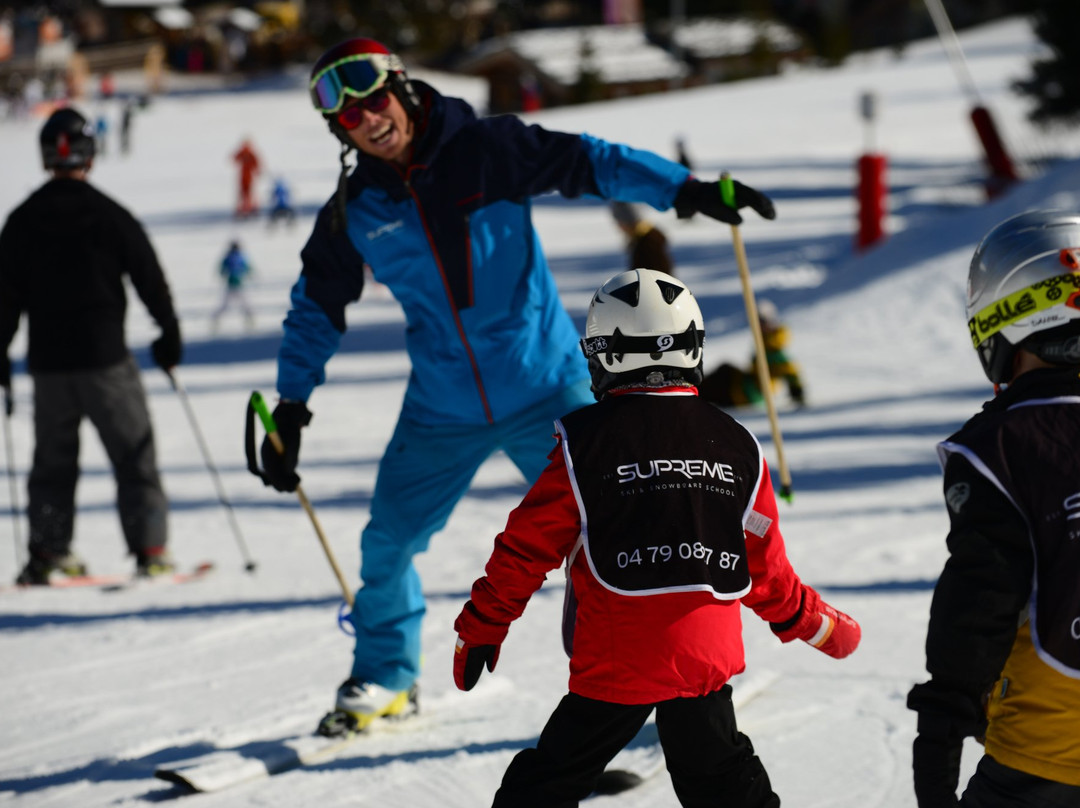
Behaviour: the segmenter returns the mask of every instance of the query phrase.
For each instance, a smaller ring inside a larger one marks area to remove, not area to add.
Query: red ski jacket
[[[755,437],[726,414],[684,389],[613,396],[557,421],[559,443],[544,472],[509,518],[482,576],[472,587],[471,603],[455,624],[463,640],[472,644],[500,644],[548,573],[566,562],[569,570],[564,631],[570,662],[569,691],[588,698],[622,704],[645,704],[712,693],[745,668],[739,602],[770,623],[785,623],[800,609],[803,586],[787,559],[768,470]]]

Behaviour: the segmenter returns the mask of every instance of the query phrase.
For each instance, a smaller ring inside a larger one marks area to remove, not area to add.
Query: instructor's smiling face
[[[387,92],[388,103],[381,110],[375,111],[356,100],[347,106],[352,114],[362,114],[362,119],[357,126],[348,130],[349,136],[359,150],[371,156],[404,165],[408,163],[413,135],[413,123],[394,93]]]

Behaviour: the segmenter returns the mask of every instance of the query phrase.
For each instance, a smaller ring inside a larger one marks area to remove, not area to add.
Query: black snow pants
[[[73,539],[76,485],[79,477],[79,427],[84,416],[95,426],[113,468],[117,489],[117,505],[124,537],[130,552],[136,555],[165,546],[167,538],[167,502],[157,469],[154,438],[145,394],[134,358],[130,356],[121,362],[102,369],[33,374],[35,443],[32,467],[28,482],[29,554],[48,560],[68,553]]]
[[[655,707],[657,729],[671,783],[683,808],[778,808],[780,801],[771,788],[769,778],[748,737],[738,731],[728,684],[721,689],[704,697],[675,699],[652,705],[622,705],[589,699],[571,693],[562,699],[541,734],[536,747],[520,751],[510,763],[495,798],[492,808],[574,808],[593,791],[598,779],[610,760],[635,737]]]
[[[1075,808],[1080,805],[1080,786],[1063,784],[1025,773],[999,763],[985,754],[980,760],[976,771],[969,780],[960,802],[961,808]]]

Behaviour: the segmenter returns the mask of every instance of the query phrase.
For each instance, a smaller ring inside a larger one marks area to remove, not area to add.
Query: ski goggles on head
[[[581,350],[587,359],[600,355],[605,355],[609,364],[614,354],[649,354],[653,359],[658,361],[663,353],[674,351],[682,351],[695,359],[704,342],[704,332],[696,328],[692,321],[686,331],[678,334],[664,334],[652,336],[625,336],[616,328],[613,334],[582,338],[579,343]]]
[[[348,56],[323,68],[310,80],[309,89],[313,105],[323,114],[333,114],[340,110],[349,96],[362,99],[384,86],[390,72],[405,70],[399,57],[392,54],[367,53]]]

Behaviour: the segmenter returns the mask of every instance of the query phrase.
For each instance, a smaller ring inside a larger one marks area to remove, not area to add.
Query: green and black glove
[[[296,471],[301,439],[301,429],[310,423],[312,414],[302,401],[281,400],[272,413],[284,451],[279,453],[268,436],[264,438],[260,452],[263,465],[263,478],[265,483],[282,492],[295,492],[300,482],[300,478]]]
[[[733,181],[735,207],[730,207],[722,198],[720,182],[704,182],[690,177],[684,184],[674,200],[674,208],[679,219],[688,219],[699,212],[723,222],[736,225],[743,221],[737,210],[748,206],[764,218],[770,220],[775,219],[776,213],[772,201],[764,194],[737,181]]]

